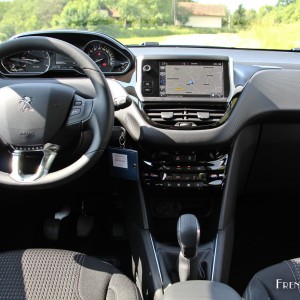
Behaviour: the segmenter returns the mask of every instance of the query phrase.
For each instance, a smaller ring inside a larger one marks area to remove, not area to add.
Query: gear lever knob
[[[180,216],[177,223],[177,234],[178,242],[180,247],[180,251],[178,259],[178,274],[180,282],[190,280],[197,280],[199,272],[198,269],[199,263],[199,259],[197,253],[200,237],[200,228],[199,223],[197,219],[194,215],[190,214],[185,214]]]
[[[184,214],[179,217],[177,224],[177,237],[179,245],[180,246],[182,255],[186,258],[189,259],[193,258],[196,254],[200,239],[200,228],[199,223],[196,217],[192,214]]]

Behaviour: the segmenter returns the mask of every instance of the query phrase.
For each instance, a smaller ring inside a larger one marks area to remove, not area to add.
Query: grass
[[[300,30],[300,23],[282,24],[274,24],[270,22],[263,22],[263,21],[259,24],[255,24],[250,30],[240,32],[239,35],[242,39],[252,39],[257,41],[257,48],[272,49],[285,49],[300,48],[300,38],[299,34]]]

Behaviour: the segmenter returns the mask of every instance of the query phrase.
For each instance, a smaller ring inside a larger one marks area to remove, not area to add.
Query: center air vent
[[[172,104],[171,103],[165,104],[145,104],[143,108],[148,117],[152,122],[168,126],[192,127],[206,125],[210,125],[219,122],[224,115],[227,108],[227,104],[180,104],[176,103]]]

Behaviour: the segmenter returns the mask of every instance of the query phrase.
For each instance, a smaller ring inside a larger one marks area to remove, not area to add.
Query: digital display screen
[[[75,66],[76,64],[75,62],[68,57],[65,56],[61,54],[56,53],[56,65],[63,66]]]
[[[159,97],[169,97],[173,96],[182,97],[199,97],[224,98],[224,68],[222,61],[185,61],[181,62],[175,61],[161,61],[159,67]]]

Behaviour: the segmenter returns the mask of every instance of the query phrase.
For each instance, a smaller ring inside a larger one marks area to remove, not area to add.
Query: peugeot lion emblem
[[[23,97],[19,100],[20,108],[21,111],[24,112],[27,110],[28,111],[33,111],[32,104],[31,106],[32,101],[32,97],[25,96]]]

